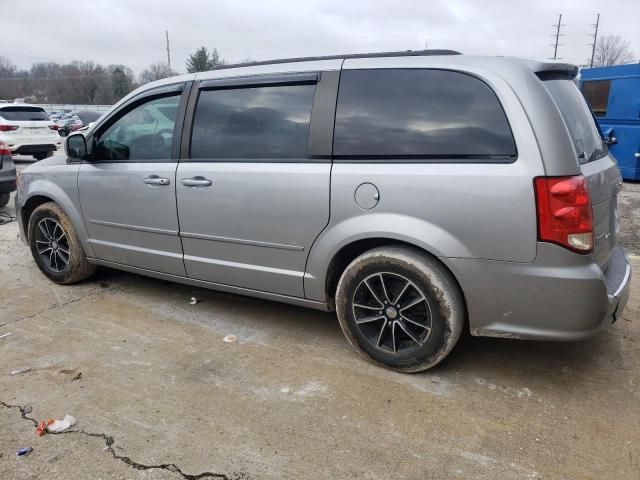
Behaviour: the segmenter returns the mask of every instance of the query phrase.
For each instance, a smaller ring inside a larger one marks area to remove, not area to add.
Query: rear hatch
[[[2,133],[13,140],[14,138],[16,143],[23,143],[33,141],[50,141],[55,137],[55,132],[48,127],[53,124],[48,115],[41,107],[29,106],[18,106],[13,105],[9,106],[0,107],[0,116],[3,120],[2,124],[18,127],[17,129],[4,132]]]
[[[594,259],[605,270],[612,254],[615,250],[619,229],[617,209],[617,195],[622,186],[622,178],[616,161],[609,153],[597,123],[582,94],[571,79],[550,79],[543,82],[556,103],[566,123],[576,151],[582,174],[587,178],[592,206],[594,227]]]

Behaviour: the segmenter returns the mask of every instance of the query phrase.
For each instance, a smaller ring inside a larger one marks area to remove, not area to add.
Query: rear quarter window
[[[37,107],[5,107],[0,109],[0,117],[6,120],[13,121],[49,121],[50,119],[44,109]]]
[[[336,116],[334,142],[334,154],[337,158],[362,159],[422,159],[427,161],[498,162],[513,162],[517,154],[515,142],[505,113],[495,93],[482,81],[465,73],[443,70],[414,69],[344,70],[341,75]]]

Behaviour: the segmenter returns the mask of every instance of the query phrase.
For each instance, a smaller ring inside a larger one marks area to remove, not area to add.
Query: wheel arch
[[[446,258],[437,255],[434,251],[414,242],[392,236],[380,236],[376,235],[353,240],[343,245],[338,249],[334,253],[327,264],[323,277],[324,284],[322,294],[324,297],[322,300],[327,302],[332,310],[335,306],[335,294],[339,279],[346,268],[354,259],[366,252],[378,247],[385,246],[403,246],[409,249],[416,250],[436,261],[442,265],[449,271],[461,292],[463,298],[465,312],[467,309],[465,295],[455,269],[451,265]]]
[[[54,184],[50,183],[46,190],[40,189],[33,189],[29,194],[22,202],[19,214],[24,229],[25,239],[29,239],[29,220],[34,210],[45,203],[51,202],[55,203],[65,212],[77,234],[87,257],[94,257],[93,251],[88,241],[88,236],[82,215],[78,206],[75,205],[73,199],[69,197],[63,189]]]

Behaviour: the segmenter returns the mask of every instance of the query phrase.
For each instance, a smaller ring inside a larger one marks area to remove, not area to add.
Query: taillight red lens
[[[49,125],[49,128],[52,130],[57,131],[59,128],[59,126],[55,124],[53,125]]]
[[[538,226],[538,237],[540,241],[555,243],[576,252],[585,254],[593,251],[593,221],[591,204],[587,181],[582,175],[563,177],[539,177],[534,179]]]
[[[0,155],[12,155],[12,152],[7,145],[0,143]]]
[[[0,131],[4,132],[9,131],[13,131],[18,129],[19,127],[15,125],[0,125]]]

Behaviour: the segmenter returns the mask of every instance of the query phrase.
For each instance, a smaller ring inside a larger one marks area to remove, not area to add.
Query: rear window
[[[377,70],[344,70],[341,75],[335,125],[334,153],[335,157],[397,159],[413,158],[436,161],[442,160],[512,162],[516,156],[516,146],[507,118],[495,93],[481,80],[461,72],[423,69],[381,69]]]
[[[0,117],[6,120],[13,121],[49,121],[50,119],[47,113],[41,107],[4,107],[0,109]]]
[[[605,155],[607,150],[596,123],[595,118],[580,91],[572,81],[564,79],[554,79],[543,82],[555,101],[564,119],[568,129],[580,162],[582,164],[601,158]]]

